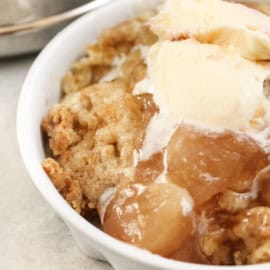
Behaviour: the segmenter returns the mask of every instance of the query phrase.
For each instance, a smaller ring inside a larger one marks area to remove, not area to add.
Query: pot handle
[[[68,11],[55,15],[45,18],[29,22],[16,25],[12,25],[0,27],[0,36],[3,35],[14,34],[19,32],[33,30],[37,30],[51,26],[77,17],[96,9],[108,3],[113,0],[96,0],[90,2],[86,4]]]

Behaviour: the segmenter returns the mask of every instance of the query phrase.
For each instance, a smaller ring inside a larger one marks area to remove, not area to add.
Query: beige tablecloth
[[[107,270],[111,269],[107,264],[89,259],[80,252],[63,222],[58,218],[33,185],[24,167],[19,154],[16,137],[15,123],[16,119],[16,109],[18,98],[23,81],[28,69],[33,61],[34,56],[5,60],[0,60],[0,269],[11,270],[33,270],[31,269],[46,270]]]

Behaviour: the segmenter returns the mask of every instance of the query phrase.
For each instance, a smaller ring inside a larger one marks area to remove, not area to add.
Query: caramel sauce
[[[109,206],[104,217],[104,231],[117,238],[163,256],[169,256],[181,248],[185,242],[185,239],[191,234],[193,229],[192,222],[192,217],[191,213],[184,213],[182,207],[187,195],[183,189],[173,184],[166,183],[162,184],[152,183],[147,186],[137,184],[133,184],[122,190],[117,193],[114,199]]]
[[[164,169],[164,165],[163,160],[164,156],[163,152],[158,152],[150,157],[148,160],[139,162],[136,168],[135,178],[136,180],[134,181],[141,183],[148,184],[155,181],[156,178],[162,173]]]
[[[154,103],[152,94],[141,94],[137,96],[136,96],[138,101],[140,101],[142,109],[142,125],[140,133],[139,133],[135,142],[135,150],[139,151],[141,148],[145,138],[147,130],[147,127],[150,121],[154,114],[159,112],[159,110],[155,103]]]
[[[258,172],[269,164],[266,153],[259,146],[255,141],[245,134],[238,134],[232,131],[216,132],[198,129],[192,126],[183,124],[177,130],[171,139],[168,146],[168,178],[174,183],[188,190],[198,205],[208,200],[214,195],[227,189],[231,189],[238,192],[246,192],[250,190],[254,179]]]
[[[244,207],[251,207],[265,203],[270,204],[270,193],[260,192],[264,188],[268,189],[269,185],[270,172],[266,173],[258,183],[259,189],[258,193],[259,198],[252,196],[245,201],[245,196],[241,199],[242,194],[251,193],[254,186],[254,180],[261,170],[269,165],[268,156],[255,140],[245,134],[228,130],[220,131],[213,131],[182,123],[173,134],[167,146],[154,154],[148,160],[139,160],[136,164],[134,180],[119,188],[107,209],[104,218],[104,231],[116,238],[165,257],[188,262],[204,264],[235,264],[238,259],[245,264],[244,253],[236,256],[238,250],[244,249],[244,242],[233,234],[233,229],[237,222],[238,213]],[[143,128],[136,141],[136,151],[140,150],[143,144],[149,122],[158,109],[154,104],[151,95],[141,95],[137,98],[142,101],[143,117]],[[239,195],[240,206],[236,208],[225,207],[226,198],[222,195],[226,191],[231,191],[227,195],[237,200]],[[159,175],[164,175],[164,182],[158,182]],[[214,250],[207,246],[217,245]]]
[[[199,238],[197,234],[192,234],[185,240],[181,249],[180,249],[172,255],[169,257],[172,259],[187,262],[201,264],[211,264],[211,261],[204,255],[200,249],[199,242]]]

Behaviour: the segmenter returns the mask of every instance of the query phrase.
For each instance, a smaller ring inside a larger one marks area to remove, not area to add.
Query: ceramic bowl
[[[76,59],[82,55],[85,45],[95,40],[103,29],[110,27],[128,18],[134,17],[145,9],[147,9],[159,0],[116,0],[111,3],[93,12],[82,17],[67,27],[52,40],[36,59],[29,72],[24,83],[19,102],[17,116],[17,133],[21,154],[26,167],[34,183],[44,197],[52,207],[65,222],[82,251],[88,256],[106,261],[112,265],[115,270],[152,270],[156,269],[177,270],[261,270],[270,269],[270,264],[265,264],[249,266],[228,267],[201,265],[181,262],[167,259],[116,240],[97,228],[75,212],[66,202],[54,187],[50,180],[41,167],[41,162],[45,157],[40,126],[42,119],[46,114],[49,108],[59,100],[60,94],[60,82],[62,77]]]

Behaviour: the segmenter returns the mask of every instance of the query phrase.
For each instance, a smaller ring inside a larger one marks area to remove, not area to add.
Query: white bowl
[[[146,8],[159,0],[117,0],[102,8],[79,19],[70,25],[54,38],[38,57],[32,66],[26,78],[21,94],[18,107],[17,122],[17,131],[19,144],[23,160],[28,171],[33,181],[42,194],[67,225],[76,241],[83,252],[89,256],[98,259],[103,259],[107,261],[117,270],[151,270],[155,269],[178,270],[207,270],[216,269],[231,270],[236,268],[238,270],[264,270],[270,268],[270,264],[257,265],[251,266],[228,267],[210,266],[186,263],[170,260],[150,253],[119,241],[102,232],[79,215],[68,205],[55,188],[41,167],[41,163],[45,156],[44,152],[40,127],[41,120],[46,114],[49,108],[59,100],[60,90],[60,82],[62,77],[76,59],[82,54],[86,44],[96,39],[102,30],[128,18],[133,17]]]

